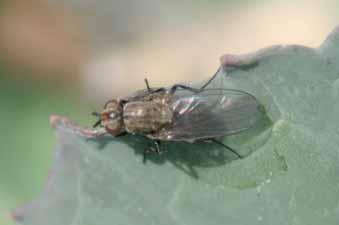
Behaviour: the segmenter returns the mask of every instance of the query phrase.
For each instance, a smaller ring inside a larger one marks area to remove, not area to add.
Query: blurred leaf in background
[[[47,175],[51,152],[54,143],[48,120],[50,114],[59,111],[77,118],[81,121],[81,115],[88,120],[88,109],[83,103],[77,83],[80,68],[87,55],[85,36],[80,35],[81,26],[77,26],[71,16],[59,8],[50,6],[44,1],[15,1],[1,1],[0,22],[0,100],[1,104],[0,111],[0,125],[2,132],[0,138],[1,143],[0,160],[0,224],[9,224],[9,209],[14,207],[21,202],[30,199],[32,195],[39,193]]]
[[[51,83],[43,82],[38,80],[34,81],[27,80],[23,83],[7,79],[2,77],[0,85],[0,100],[2,104],[0,111],[2,135],[0,137],[1,146],[0,157],[0,177],[1,181],[0,190],[0,196],[4,196],[0,202],[0,215],[3,208],[8,210],[20,202],[30,199],[33,194],[39,193],[47,176],[50,159],[54,141],[48,120],[49,115],[57,111],[76,117],[81,121],[86,121],[89,117],[86,109],[79,96],[71,90],[64,87],[56,87],[51,85]],[[1,70],[2,75],[7,72]]]
[[[5,63],[10,65],[15,68],[23,70],[23,73],[17,73],[21,76],[27,76],[31,75],[44,80],[49,79],[54,80],[61,79],[69,79],[78,75],[79,69],[86,59],[87,53],[87,49],[86,36],[81,28],[80,24],[72,14],[64,7],[51,6],[44,1],[38,0],[29,0],[25,1],[16,0],[4,1],[0,16],[0,42],[1,56]]]
[[[90,96],[103,101],[110,96],[126,94],[143,86],[142,78],[147,77],[154,86],[165,86],[171,83],[188,82],[193,79],[202,79],[210,76],[219,65],[218,57],[226,52],[237,53],[245,53],[267,46],[277,44],[290,44],[297,43],[313,47],[317,47],[331,30],[337,25],[338,16],[336,9],[338,4],[335,0],[317,1],[298,1],[288,0],[283,2],[274,0],[240,1],[184,1],[161,1],[147,0],[144,6],[131,1],[118,0],[113,3],[108,0],[103,0],[98,4],[91,1],[62,1],[77,12],[83,20],[90,37],[91,48],[94,53],[83,70],[81,84],[88,94],[91,90],[101,87],[101,91]],[[114,12],[118,10],[123,14],[118,20]],[[114,26],[115,21],[121,21],[120,26]],[[116,35],[122,38],[113,39]],[[147,15],[152,15],[151,20]],[[161,16],[157,17],[159,11]]]

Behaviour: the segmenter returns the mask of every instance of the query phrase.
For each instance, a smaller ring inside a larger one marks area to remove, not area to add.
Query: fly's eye
[[[113,112],[109,114],[109,116],[112,120],[113,119],[116,117],[116,113]]]
[[[112,112],[109,114],[109,118],[111,119],[115,119],[119,117],[121,115],[117,112]]]

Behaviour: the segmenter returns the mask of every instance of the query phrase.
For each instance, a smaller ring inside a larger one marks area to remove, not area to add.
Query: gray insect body
[[[125,129],[128,133],[137,134],[141,134],[145,135],[158,132],[161,128],[171,123],[173,119],[173,112],[169,104],[169,99],[165,93],[157,96],[156,95],[152,95],[147,98],[142,100],[129,102],[124,105],[123,110],[123,121]]]
[[[206,84],[201,89],[196,89],[181,85],[175,85],[169,89],[162,88],[156,89],[150,89],[146,80],[147,90],[139,91],[125,99],[112,99],[105,104],[104,109],[101,113],[92,113],[100,119],[93,125],[104,127],[106,132],[114,136],[118,136],[128,133],[141,135],[153,140],[156,146],[156,152],[160,153],[160,141],[179,141],[192,142],[202,140],[211,140],[221,145],[230,150],[239,157],[242,157],[229,147],[217,141],[218,138],[238,133],[248,129],[258,122],[264,116],[265,112],[263,107],[255,97],[249,93],[240,90],[226,89],[205,89]],[[144,154],[149,153],[146,150]],[[179,88],[183,90],[176,90]]]
[[[100,120],[95,126],[100,125],[104,127],[110,135],[117,136],[125,132],[135,134],[141,134],[151,139],[169,141],[187,141],[207,139],[221,137],[241,132],[253,126],[264,114],[262,106],[255,97],[248,93],[239,90],[225,89],[206,89],[201,92],[193,93],[188,93],[176,92],[174,95],[167,90],[163,90],[156,92],[151,92],[147,95],[134,96],[125,100],[113,99],[107,102],[102,113],[99,114]]]

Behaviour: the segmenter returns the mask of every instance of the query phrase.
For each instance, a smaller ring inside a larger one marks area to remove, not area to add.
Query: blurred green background
[[[42,191],[51,161],[54,142],[54,135],[48,121],[50,114],[58,114],[69,117],[84,125],[90,126],[94,120],[89,113],[100,108],[103,102],[110,97],[122,95],[143,87],[143,78],[148,77],[152,85],[159,86],[179,82],[187,82],[206,78],[216,70],[219,64],[218,58],[225,53],[245,53],[273,44],[300,44],[316,47],[337,24],[339,16],[337,9],[339,5],[336,0],[313,1],[233,0],[166,1],[146,0],[142,1],[104,0],[100,1],[78,0],[71,1],[61,0],[2,0],[0,6],[0,121],[1,132],[0,167],[0,224],[14,224],[9,217],[9,210],[29,201]]]

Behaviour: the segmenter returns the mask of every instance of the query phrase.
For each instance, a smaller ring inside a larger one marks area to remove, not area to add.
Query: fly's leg
[[[148,82],[147,78],[144,79],[146,86],[146,87],[149,93],[151,92],[151,89]]]
[[[179,84],[176,84],[172,86],[169,91],[169,94],[174,94],[178,88],[182,88],[181,89],[190,91],[194,93],[197,93],[201,91],[202,90],[198,89],[187,86]]]
[[[159,140],[155,140],[154,143],[155,147],[155,151],[159,156],[162,152],[160,146],[160,141]]]
[[[185,85],[177,84],[173,85],[170,90],[169,92],[170,94],[174,94],[178,88],[179,88],[190,91],[194,93],[198,93],[202,91],[215,79],[217,75],[220,70],[220,67],[215,74],[201,87],[199,88],[193,88]]]
[[[143,155],[143,163],[146,163],[147,158],[146,158],[148,154],[153,153],[155,153],[159,155],[163,153],[162,152],[160,146],[160,142],[159,140],[155,140],[154,143],[155,148],[151,147],[147,149],[144,150]]]
[[[217,144],[225,148],[230,151],[234,154],[237,155],[238,158],[244,158],[232,148],[221,142],[215,139],[211,139],[212,142]]]
[[[165,88],[159,88],[151,91],[152,94],[155,93],[167,91],[166,90]]]
[[[198,93],[202,91],[215,79],[217,75],[220,70],[220,67],[215,74],[201,87],[199,88],[194,88],[184,85],[180,84],[176,84],[171,87],[169,91],[170,94],[174,94],[178,88],[179,88],[190,91],[194,93]],[[166,91],[166,88],[160,88],[153,90],[150,88],[149,83],[147,79],[147,78],[144,79],[146,86],[146,87],[149,93],[154,93]]]
[[[203,91],[217,76],[217,75],[219,72],[221,68],[221,66],[210,79],[201,87],[200,87],[199,91]]]
[[[151,89],[149,85],[148,80],[146,77],[144,80],[145,81],[146,87],[149,93],[151,94],[159,92],[162,92],[166,90],[165,88],[160,88],[153,90]]]

